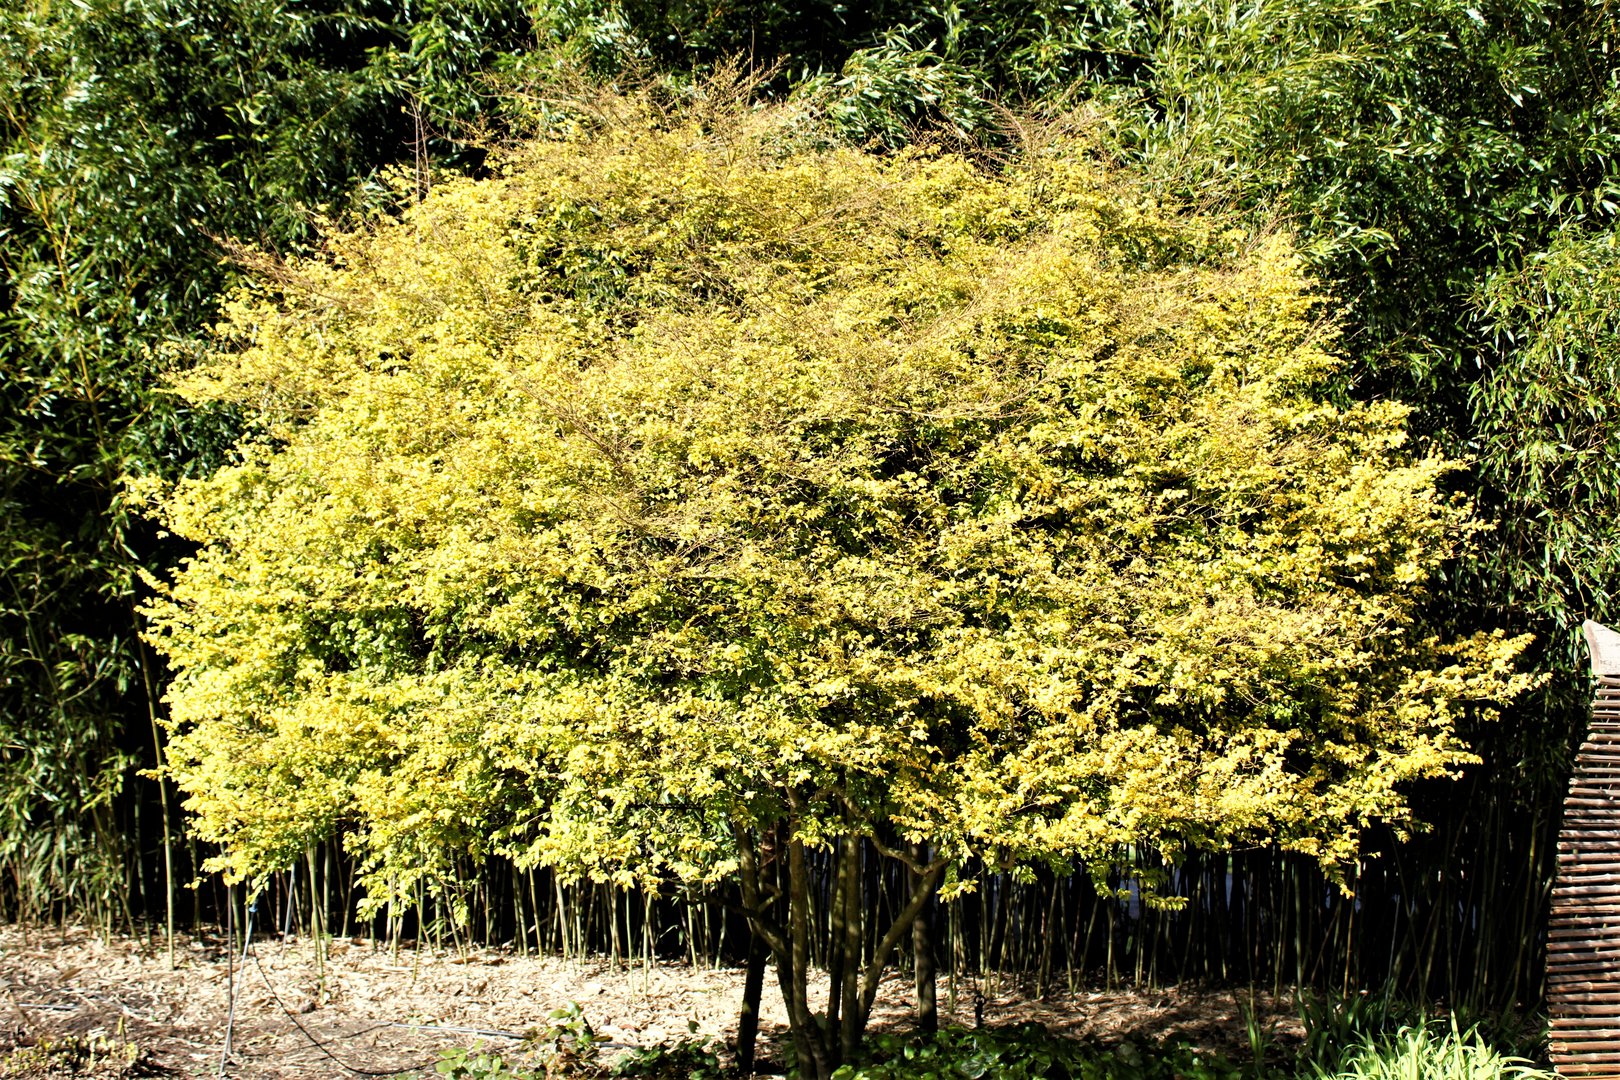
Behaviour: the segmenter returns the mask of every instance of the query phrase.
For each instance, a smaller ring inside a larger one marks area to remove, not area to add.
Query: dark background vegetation
[[[1490,1008],[1536,1007],[1559,803],[1586,713],[1582,618],[1617,618],[1620,377],[1620,11],[1612,0],[1127,0],[828,3],[611,0],[0,0],[0,911],[14,919],[88,918],[109,929],[181,927],[223,917],[224,890],[204,875],[173,794],[159,779],[163,675],[138,640],[139,575],[185,555],[131,515],[119,496],[124,476],[205,471],[230,443],[231,416],[191,414],[162,389],[165,373],[185,364],[238,273],[221,240],[287,253],[314,243],[320,215],[387,214],[403,187],[384,178],[482,167],[482,145],[533,123],[535,101],[574,78],[664,83],[677,95],[737,57],[772,72],[757,93],[802,96],[836,136],[884,150],[927,139],[988,149],[1016,141],[1020,116],[1088,109],[1107,148],[1167,196],[1295,231],[1336,302],[1351,366],[1334,393],[1408,402],[1415,435],[1469,462],[1454,481],[1492,526],[1453,570],[1433,616],[1444,625],[1534,631],[1545,687],[1498,723],[1470,734],[1485,763],[1414,796],[1428,830],[1406,839],[1375,828],[1349,898],[1306,860],[1264,850],[1198,857],[1173,872],[1184,910],[1142,910],[1125,880],[1104,897],[1088,877],[988,878],[978,894],[938,912],[941,957],[960,969],[1023,972],[1040,980],[1197,978],[1390,990]],[[745,944],[717,898],[623,896],[486,864],[462,868],[476,935],[548,948],[739,955]],[[271,890],[281,916],[347,930],[349,864],[336,846],[315,851]],[[429,898],[376,933],[448,932],[446,902]]]

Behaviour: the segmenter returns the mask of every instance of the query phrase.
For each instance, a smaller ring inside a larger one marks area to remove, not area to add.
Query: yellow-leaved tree
[[[998,865],[1091,865],[1137,843],[1167,852],[1269,840],[1342,866],[1369,820],[1405,818],[1402,784],[1470,761],[1453,721],[1522,690],[1512,639],[1442,640],[1420,618],[1431,579],[1467,538],[1468,508],[1436,487],[1450,464],[1409,445],[1398,404],[1330,405],[1315,390],[1337,362],[1331,329],[1288,241],[1157,204],[1079,137],[1051,136],[994,165],[929,151],[880,156],[796,140],[790,112],[728,108],[671,116],[624,98],[566,131],[507,152],[490,180],[444,180],[399,220],[331,234],[323,256],[284,266],[225,310],[215,349],[179,387],[194,403],[230,403],[253,421],[234,465],[148,496],[164,526],[197,546],[148,607],[152,640],[172,665],[170,766],[221,869],[249,880],[285,866],[313,840],[340,832],[362,855],[371,904],[408,892],[457,853],[494,853],[612,882],[737,879],[753,930],[773,954],[804,1075],[823,1079],[858,1044],[883,968],[916,911],[970,855]],[[810,1008],[809,853],[841,839],[834,910],[842,919],[828,1017]],[[910,863],[915,890],[892,925],[865,927],[861,849]]]

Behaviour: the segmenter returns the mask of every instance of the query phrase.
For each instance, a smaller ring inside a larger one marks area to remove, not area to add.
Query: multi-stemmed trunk
[[[909,854],[871,845],[908,866],[911,888],[906,903],[876,941],[870,956],[866,956],[868,906],[865,902],[861,866],[863,839],[852,831],[841,838],[837,848],[832,901],[828,1009],[818,1017],[810,1003],[810,873],[805,847],[795,828],[798,808],[791,803],[784,841],[769,837],[760,843],[745,828],[737,827],[743,896],[753,934],[765,944],[774,960],[801,1076],[808,1080],[826,1080],[841,1063],[852,1058],[860,1046],[885,966],[935,892],[944,870],[944,860],[922,861]]]

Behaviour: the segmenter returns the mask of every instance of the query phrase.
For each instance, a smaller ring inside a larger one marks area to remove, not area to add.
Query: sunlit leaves
[[[375,900],[452,850],[494,850],[596,876],[713,878],[732,869],[727,819],[764,825],[801,800],[795,827],[812,843],[845,830],[893,829],[951,852],[1025,861],[1103,858],[1124,842],[1221,845],[1272,837],[1333,864],[1352,856],[1361,824],[1404,814],[1400,784],[1468,761],[1453,724],[1522,688],[1508,639],[1439,642],[1417,617],[1435,571],[1466,540],[1467,508],[1436,491],[1450,464],[1406,445],[1400,406],[1331,407],[1315,395],[1339,361],[1291,244],[1157,205],[1127,175],[1104,172],[1086,144],[1060,140],[993,173],[946,154],[796,150],[791,108],[664,124],[620,101],[611,114],[640,118],[513,150],[493,180],[443,182],[398,224],[330,236],[328,252],[239,297],[221,330],[221,350],[181,384],[192,402],[229,402],[255,419],[238,464],[152,496],[167,525],[200,547],[148,614],[174,669],[175,773],[230,872],[264,873],[340,822],[370,859]]]

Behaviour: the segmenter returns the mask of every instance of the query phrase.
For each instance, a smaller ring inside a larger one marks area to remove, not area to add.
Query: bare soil
[[[743,972],[669,962],[615,969],[601,961],[580,963],[489,948],[460,954],[412,946],[395,952],[360,941],[330,941],[322,959],[311,941],[256,941],[244,967],[219,938],[201,937],[178,941],[172,968],[161,942],[118,937],[106,941],[83,929],[25,931],[0,927],[0,1077],[89,1076],[103,1078],[219,1075],[228,1021],[232,1040],[224,1071],[239,1080],[271,1080],[401,1073],[429,1076],[441,1050],[480,1042],[496,1051],[522,1046],[517,1037],[549,1028],[551,1013],[575,1001],[609,1050],[692,1039],[733,1039]],[[1248,1054],[1245,1010],[1252,1007],[1273,1035],[1285,1039],[1297,1033],[1288,1004],[1265,995],[1187,988],[1152,990],[1057,989],[1037,998],[1031,987],[958,980],[954,989],[941,977],[941,1021],[971,1025],[1039,1022],[1054,1031],[1107,1043],[1185,1038],[1239,1056]],[[904,1031],[910,1022],[911,987],[893,971],[882,988],[872,1028]],[[785,1016],[768,973],[762,1016],[763,1057],[785,1033]]]

